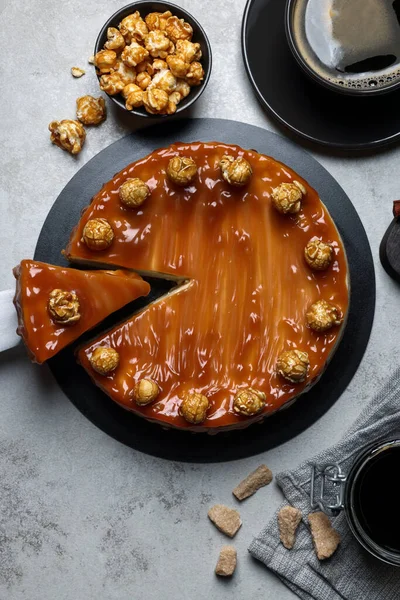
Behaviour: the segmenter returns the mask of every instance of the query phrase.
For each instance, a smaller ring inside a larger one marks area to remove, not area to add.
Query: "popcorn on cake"
[[[248,388],[238,392],[234,399],[233,406],[233,410],[238,414],[245,416],[252,416],[257,414],[265,407],[266,401],[266,395],[262,392],[258,390],[252,388]]]
[[[86,246],[92,250],[100,251],[108,248],[111,244],[114,238],[114,232],[109,222],[104,218],[94,218],[89,220],[88,220],[83,230],[82,239]]]
[[[80,306],[77,294],[73,291],[67,291],[60,289],[53,289],[50,293],[48,303],[48,311],[53,321],[58,324],[69,325],[73,324],[80,320],[81,316],[80,311]]]
[[[306,322],[308,326],[315,331],[322,333],[327,331],[334,326],[338,326],[342,323],[343,319],[340,309],[337,306],[330,302],[322,299],[312,304],[306,314]]]
[[[297,181],[293,181],[292,183],[282,183],[272,190],[271,195],[274,207],[282,214],[295,214],[299,212],[301,208],[301,202],[303,197],[306,193],[306,189],[302,184]]]
[[[170,181],[180,186],[186,186],[190,184],[194,179],[197,173],[197,166],[195,162],[192,158],[178,155],[170,159],[168,164],[166,173]]]
[[[193,424],[201,424],[206,418],[209,407],[209,402],[207,397],[200,393],[192,391],[185,394],[185,395],[181,403],[179,412],[186,421]]]
[[[326,270],[330,265],[332,261],[333,257],[333,249],[331,245],[323,242],[317,238],[312,238],[307,244],[305,248],[304,253],[305,259],[308,265],[314,270]]]
[[[287,380],[293,383],[299,383],[304,381],[307,377],[310,364],[307,352],[305,352],[295,349],[284,351],[279,355],[276,367],[278,374]]]
[[[239,187],[248,184],[252,175],[252,169],[248,161],[242,157],[235,158],[230,155],[224,155],[220,162],[221,173],[225,181],[231,185]]]
[[[142,378],[135,384],[133,392],[133,398],[138,405],[144,406],[154,401],[157,397],[159,393],[159,387],[156,382],[149,378]]]
[[[149,196],[150,192],[149,188],[145,182],[138,178],[129,178],[120,186],[119,191],[119,197],[121,202],[126,206],[131,208],[135,208],[143,204],[147,198]]]
[[[114,349],[110,347],[100,346],[94,350],[89,360],[92,367],[96,372],[102,375],[107,375],[112,372],[118,367],[119,363],[119,353]]]

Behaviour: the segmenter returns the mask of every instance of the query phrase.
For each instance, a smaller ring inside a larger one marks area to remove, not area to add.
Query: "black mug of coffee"
[[[299,65],[313,80],[334,91],[347,94],[366,96],[390,92],[400,87],[400,0],[287,0],[285,18],[286,33],[289,46]]]
[[[344,510],[350,529],[360,544],[375,557],[391,565],[400,566],[400,530],[398,481],[400,470],[400,439],[376,442],[362,449],[355,459],[348,473],[344,473],[339,464],[331,464],[322,466],[312,465],[310,500],[312,508],[321,510],[331,517]]]

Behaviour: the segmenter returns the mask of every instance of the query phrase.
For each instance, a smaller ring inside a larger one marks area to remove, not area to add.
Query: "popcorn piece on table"
[[[262,464],[252,472],[241,482],[235,488],[232,493],[240,501],[241,501],[251,496],[262,487],[270,484],[273,478],[273,475],[271,471],[267,466]]]
[[[76,102],[77,108],[76,113],[79,121],[86,125],[98,125],[106,119],[106,108],[104,99],[101,97],[97,98],[87,95],[77,99]]]
[[[293,548],[297,529],[301,520],[302,514],[300,510],[291,506],[283,506],[278,513],[278,524],[281,542],[285,548],[289,549]]]
[[[50,136],[51,142],[74,155],[78,154],[81,151],[86,138],[86,133],[84,127],[79,121],[66,119],[59,121],[54,121],[49,124]]]
[[[227,576],[232,576],[236,568],[237,562],[237,554],[236,549],[232,546],[227,545],[222,547],[220,552],[218,561],[215,569],[215,573],[220,576],[226,577]]]
[[[219,505],[217,504],[210,508],[208,512],[208,517],[218,529],[226,535],[232,538],[235,536],[242,524],[239,512],[224,505]]]
[[[78,78],[82,77],[85,73],[85,70],[82,69],[78,67],[72,67],[71,69],[71,73],[74,78]]]
[[[315,552],[319,560],[325,560],[334,554],[340,542],[340,535],[333,527],[327,515],[322,512],[315,512],[308,515],[308,520],[311,528],[311,532],[314,545]]]

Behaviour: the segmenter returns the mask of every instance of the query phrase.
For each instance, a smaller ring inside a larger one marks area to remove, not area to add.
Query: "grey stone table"
[[[399,148],[394,148],[365,157],[330,153],[311,147],[311,152],[339,181],[359,211],[371,243],[377,274],[377,311],[370,343],[360,368],[345,393],[325,416],[295,439],[260,456],[223,464],[197,465],[174,463],[132,451],[100,432],[76,410],[58,388],[47,369],[30,364],[21,347],[0,356],[0,600],[137,600],[230,598],[291,600],[294,596],[276,578],[247,554],[247,545],[273,513],[282,498],[273,484],[240,507],[244,524],[235,540],[240,564],[233,581],[220,581],[212,574],[223,538],[206,519],[207,508],[215,502],[232,503],[231,490],[240,479],[263,460],[274,472],[291,467],[338,439],[389,374],[397,361],[399,290],[379,267],[377,247],[391,216],[391,201],[400,195],[398,174]],[[49,143],[47,124],[55,118],[71,118],[78,95],[100,92],[91,69],[82,79],[72,80],[70,66],[86,66],[98,30],[108,16],[123,4],[120,0],[31,0],[1,0],[2,85],[1,109],[1,238],[0,289],[13,285],[11,268],[23,258],[32,256],[40,228],[54,200],[73,174],[96,153],[131,130],[133,124],[110,110],[107,122],[90,133],[83,151],[76,160]],[[215,64],[208,88],[197,105],[193,116],[232,118],[276,131],[275,124],[264,114],[254,97],[243,68],[240,45],[240,26],[245,0],[180,0],[181,4],[201,20],[211,40]]]

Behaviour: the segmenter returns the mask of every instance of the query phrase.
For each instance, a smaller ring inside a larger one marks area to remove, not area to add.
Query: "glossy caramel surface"
[[[137,274],[125,271],[84,271],[61,267],[35,261],[24,260],[13,270],[16,278],[16,293],[14,301],[17,310],[19,323],[18,332],[23,339],[33,360],[41,363],[53,356],[63,348],[112,313],[140,296],[147,295],[151,287]],[[53,321],[48,311],[47,306],[50,292],[55,289],[76,292],[79,300],[81,317],[78,322],[70,325],[62,325]]]
[[[152,271],[190,280],[188,284],[159,300],[80,351],[78,358],[97,384],[119,404],[148,418],[173,426],[196,429],[243,426],[261,417],[238,417],[232,410],[233,398],[237,391],[249,385],[267,393],[267,404],[261,416],[272,413],[303,391],[320,376],[344,326],[319,335],[305,327],[305,314],[310,304],[321,298],[335,302],[346,316],[348,305],[347,262],[340,237],[326,209],[315,192],[299,175],[271,158],[233,146],[214,143],[195,143],[190,145],[178,144],[159,150],[129,166],[103,187],[84,213],[67,249],[70,259],[114,264],[147,272]],[[308,352],[311,365],[308,379],[302,384],[289,384],[275,373],[275,364],[280,351],[296,347]],[[279,214],[271,204],[270,191],[279,184],[295,179],[304,184],[307,190],[300,214],[291,216]],[[81,241],[82,229],[88,219],[101,216],[110,221],[116,237],[108,251],[91,252]],[[189,426],[178,413],[181,395],[192,388],[208,396],[211,404],[207,419],[202,426]],[[253,172],[251,182],[245,188],[234,188],[222,180],[218,163],[224,154],[243,156],[250,162]],[[198,174],[194,184],[179,189],[166,179],[165,172],[169,158],[178,153],[192,157],[198,165]],[[332,244],[335,252],[334,262],[326,272],[314,272],[306,265],[303,255],[305,244],[314,236]],[[149,185],[152,194],[139,209],[127,209],[119,203],[118,188],[129,177],[139,177]],[[88,360],[95,347],[102,344],[111,345],[120,353],[120,365],[114,374],[104,377],[93,372]],[[143,376],[153,378],[161,388],[159,398],[150,406],[138,407],[131,398],[135,381]]]

